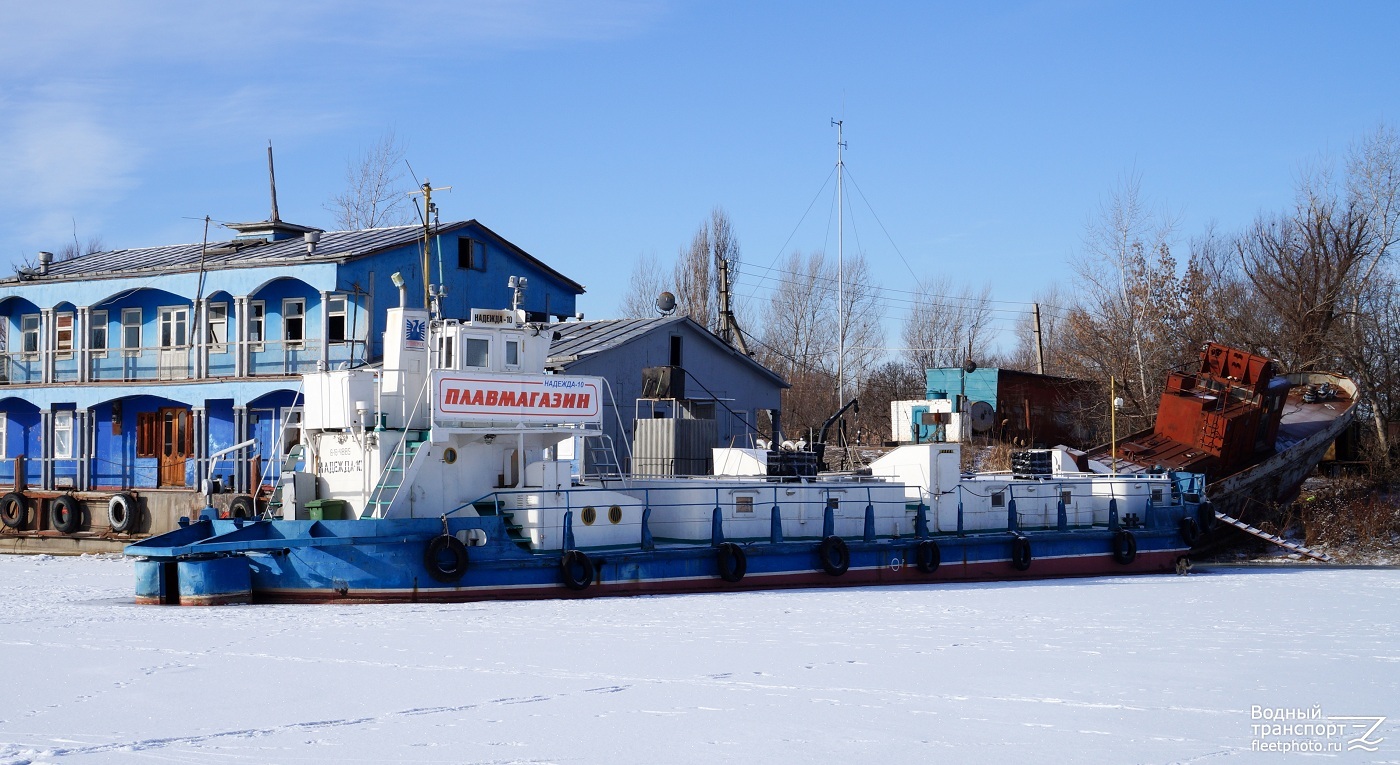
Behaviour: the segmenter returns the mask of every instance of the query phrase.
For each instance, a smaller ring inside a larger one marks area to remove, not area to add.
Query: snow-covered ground
[[[1156,763],[1198,761],[1280,762],[1297,756],[1253,750],[1255,741],[1329,741],[1328,737],[1259,734],[1251,707],[1320,710],[1321,716],[1387,716],[1369,739],[1383,738],[1376,753],[1355,750],[1325,755],[1338,762],[1400,762],[1400,571],[1306,568],[1221,570],[1177,576],[463,605],[148,607],[130,605],[131,564],[118,558],[0,557],[0,763],[578,763],[763,762]]]

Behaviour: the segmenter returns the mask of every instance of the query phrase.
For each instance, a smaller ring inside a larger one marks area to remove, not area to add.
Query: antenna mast
[[[277,197],[275,185],[275,174],[274,170],[272,142],[269,139],[268,152],[269,178],[271,197],[271,222],[279,222],[280,218],[277,201]]]
[[[452,186],[438,187],[432,187],[429,180],[425,178],[420,191],[410,192],[410,196],[420,194],[424,196],[424,207],[422,217],[424,234],[421,265],[423,281],[423,306],[425,310],[431,308],[430,269],[431,239],[432,224],[437,212],[436,204],[431,200],[432,192],[450,190]]]
[[[843,120],[837,120],[833,118],[830,123],[838,128],[838,139],[837,143],[838,155],[837,163],[838,227],[838,302],[837,310],[838,324],[838,407],[844,406],[844,346],[846,326],[846,320],[844,300],[843,269],[843,173],[844,169],[843,152],[846,145],[843,139]]]

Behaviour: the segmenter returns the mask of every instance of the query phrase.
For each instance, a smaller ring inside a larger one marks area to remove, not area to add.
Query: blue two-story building
[[[572,317],[584,288],[474,220],[436,226],[425,253],[423,228],[408,226],[351,231],[322,231],[277,220],[230,225],[236,236],[226,241],[99,252],[59,262],[42,253],[39,264],[0,281],[0,482],[36,492],[190,491],[212,476],[242,494],[276,483],[281,459],[295,443],[300,424],[300,373],[374,364],[380,359],[385,310],[404,298],[414,308],[434,300],[446,317],[467,317],[471,308],[510,307],[509,277],[528,278],[522,307],[538,322]],[[212,454],[250,439],[256,442],[211,465]],[[432,296],[425,284],[423,262],[431,275]]]

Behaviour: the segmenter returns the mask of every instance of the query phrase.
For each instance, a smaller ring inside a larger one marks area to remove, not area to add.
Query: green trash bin
[[[345,520],[347,501],[335,499],[317,499],[306,502],[307,518],[314,521],[327,520]]]

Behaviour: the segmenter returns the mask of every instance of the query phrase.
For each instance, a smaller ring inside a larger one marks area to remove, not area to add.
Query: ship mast
[[[832,118],[831,124],[838,128],[837,186],[838,216],[838,303],[837,307],[838,329],[838,372],[837,376],[838,408],[843,407],[845,403],[844,392],[844,348],[846,328],[846,320],[844,300],[843,269],[843,175],[844,168],[843,151],[846,145],[843,139],[843,121]]]

